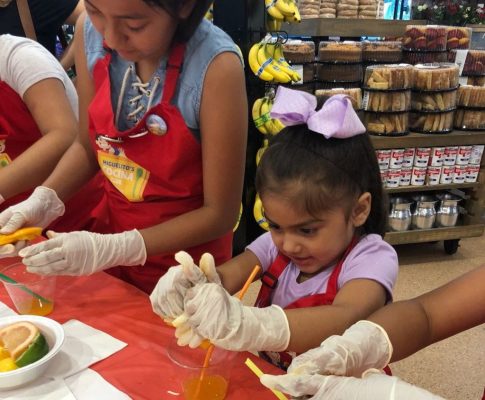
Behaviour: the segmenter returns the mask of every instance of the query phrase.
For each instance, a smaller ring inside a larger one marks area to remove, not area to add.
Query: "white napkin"
[[[66,379],[65,381],[77,400],[109,399],[110,400],[127,400],[132,398],[120,391],[108,382],[92,369],[86,369]]]
[[[0,317],[5,317],[10,316],[17,315],[17,313],[2,302],[0,302]]]
[[[65,340],[61,349],[52,362],[44,375],[50,377],[66,378],[115,353],[125,347],[127,344],[113,337],[106,333],[91,327],[77,320],[68,320],[63,326],[65,333]]]
[[[6,391],[0,391],[0,399],[11,400],[77,400],[63,379],[53,379],[42,377],[33,382],[28,386]]]

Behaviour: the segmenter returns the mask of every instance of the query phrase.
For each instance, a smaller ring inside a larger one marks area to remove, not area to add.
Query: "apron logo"
[[[1,138],[0,139],[0,168],[1,168],[5,167],[11,163],[11,160],[7,153],[5,153],[6,147],[6,141],[3,137]]]
[[[165,121],[159,116],[155,114],[152,114],[147,117],[146,122],[146,126],[148,130],[149,131],[153,134],[158,136],[162,136],[166,134],[167,132],[167,125]]]

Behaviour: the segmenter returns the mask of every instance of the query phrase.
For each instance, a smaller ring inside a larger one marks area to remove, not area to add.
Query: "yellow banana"
[[[261,114],[262,116],[266,115],[267,116],[265,124],[265,127],[268,132],[269,133],[273,135],[277,133],[277,129],[273,122],[273,120],[270,116],[270,114],[272,103],[267,97],[262,98],[264,99],[261,108]]]
[[[275,0],[275,5],[278,10],[282,14],[286,17],[293,17],[295,14],[294,7],[293,3],[291,3],[286,0]]]
[[[292,78],[285,72],[279,67],[275,61],[267,51],[266,47],[268,47],[266,43],[260,45],[257,55],[258,63],[260,64],[264,71],[270,73],[273,77],[274,80],[280,83],[286,83],[290,82]]]
[[[43,229],[39,227],[25,227],[27,228],[22,228],[10,234],[5,234],[7,235],[0,234],[0,245],[4,245],[13,243],[24,240],[31,240],[36,238],[41,235]]]
[[[259,98],[255,100],[255,101],[252,108],[252,115],[253,121],[257,129],[263,134],[267,134],[269,133],[265,126],[266,119],[269,118],[269,114],[267,117],[262,115],[261,112],[261,107],[263,102],[263,98]]]
[[[262,156],[266,149],[267,149],[269,141],[266,138],[265,140],[264,138],[262,147],[259,149],[258,150],[256,154],[256,166],[258,166]]]
[[[292,22],[301,23],[301,17],[297,4],[292,0],[292,1],[294,5],[295,14],[293,18],[295,20]]]
[[[290,76],[292,81],[297,82],[301,79],[299,74],[292,68],[286,60],[284,56],[281,43],[276,44],[272,43],[267,45],[269,53],[275,61],[280,69]]]
[[[285,15],[281,13],[277,7],[275,5],[277,0],[265,0],[265,7],[267,11],[268,14],[275,19],[282,21],[285,19]]]
[[[271,128],[270,134],[274,135],[278,134],[281,130],[285,128],[285,125],[281,123],[281,121],[275,118],[271,118],[270,124]],[[269,105],[269,109],[271,110],[273,105],[274,99],[268,99]]]
[[[262,203],[258,193],[257,195],[256,193],[255,201],[253,209],[253,214],[256,221],[260,227],[267,231],[269,230],[269,225],[264,217],[264,213]]]
[[[243,205],[241,202],[237,221],[233,229],[233,231],[234,233],[237,229],[240,223],[243,211]],[[210,342],[209,343],[210,345]],[[202,343],[201,344],[202,346]]]
[[[248,56],[248,62],[253,73],[261,79],[265,81],[273,81],[273,75],[266,71],[264,69],[258,61],[258,53],[260,48],[262,44],[258,42],[253,45],[250,50]]]
[[[275,19],[270,16],[268,16],[266,22],[266,30],[270,32],[274,31],[278,31],[281,30],[282,22],[281,20]]]

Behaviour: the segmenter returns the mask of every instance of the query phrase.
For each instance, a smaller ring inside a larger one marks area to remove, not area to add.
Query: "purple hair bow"
[[[365,133],[367,131],[353,108],[349,97],[341,94],[335,95],[329,98],[320,110],[316,111],[317,103],[316,97],[308,93],[279,86],[275,97],[273,106],[270,114],[272,118],[278,118],[285,126],[290,126],[302,124],[306,124],[310,130],[323,134],[327,138],[336,138],[343,139]]]

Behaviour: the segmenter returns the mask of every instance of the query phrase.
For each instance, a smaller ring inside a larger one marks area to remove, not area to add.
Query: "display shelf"
[[[315,18],[313,19],[305,19],[299,24],[284,24],[282,29],[290,35],[311,36],[330,36],[353,37],[367,36],[390,37],[395,37],[402,36],[405,31],[406,25],[425,25],[427,20],[395,20],[373,19],[356,19],[322,18]]]
[[[485,144],[485,131],[463,131],[455,130],[447,134],[431,134],[411,133],[405,136],[371,136],[371,141],[376,149],[387,149],[413,147],[430,147],[443,146],[466,145]]]
[[[455,189],[462,189],[477,188],[481,186],[481,183],[477,182],[472,183],[448,184],[429,185],[417,186],[402,186],[394,188],[387,188],[385,189],[387,193],[391,194],[409,192],[434,191],[439,191]]]
[[[424,230],[412,230],[401,232],[387,232],[384,237],[385,241],[392,245],[400,244],[424,242],[430,242],[442,240],[448,241],[449,240],[455,240],[463,238],[480,236],[484,233],[485,225],[483,224],[473,224],[471,225],[465,225],[446,228],[436,228]]]

